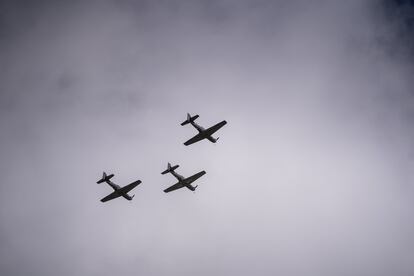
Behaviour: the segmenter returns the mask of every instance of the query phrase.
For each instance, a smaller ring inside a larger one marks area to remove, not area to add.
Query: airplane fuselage
[[[114,190],[118,195],[123,197],[128,200],[132,200],[132,197],[127,194],[129,193],[123,193],[120,191],[121,187],[109,180],[105,182],[114,189]]]
[[[191,125],[199,131],[199,133],[202,133],[205,129],[193,121],[190,121]]]
[[[105,182],[110,186],[116,191],[120,189],[120,186],[119,186],[111,181],[109,180]]]
[[[177,179],[177,180],[181,182],[183,179],[184,181],[184,177],[172,170],[172,171],[169,172]]]
[[[191,183],[187,183],[186,178],[185,178],[181,175],[175,172],[176,171],[171,171],[171,173],[179,182],[181,184],[189,189],[189,190],[194,191],[195,189],[196,188],[192,186]]]
[[[216,139],[211,136],[215,131],[216,130],[208,129],[207,130],[193,121],[190,122],[193,127],[196,128],[199,133],[199,134],[203,139],[207,139],[214,143],[216,142]]]

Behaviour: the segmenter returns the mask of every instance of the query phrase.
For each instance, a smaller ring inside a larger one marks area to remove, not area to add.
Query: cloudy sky
[[[160,1],[105,0],[91,1],[0,1],[0,275],[178,275],[385,276],[414,276],[414,139],[413,44],[414,10],[412,1],[327,0],[263,1]],[[197,122],[206,127],[224,119],[229,123],[219,131],[220,140],[215,145],[205,141],[186,147],[181,144],[197,132],[190,126],[180,127],[187,112],[201,115]],[[195,193],[183,189],[166,195],[161,191],[176,181],[171,175],[160,175],[168,162],[181,165],[177,172],[187,176],[204,169],[208,173],[198,181],[199,187]],[[133,201],[118,199],[104,204],[98,201],[112,191],[108,185],[95,183],[104,171],[115,174],[114,182],[122,186],[138,179],[144,182],[131,193],[136,195]]]

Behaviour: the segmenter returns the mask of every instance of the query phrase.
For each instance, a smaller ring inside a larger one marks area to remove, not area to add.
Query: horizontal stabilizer
[[[172,164],[168,163],[167,169],[160,174],[165,174],[173,171],[179,167],[179,165],[172,166],[170,165]]]
[[[114,174],[106,175],[105,171],[104,173],[103,171],[103,175],[101,179],[96,182],[99,184],[100,184],[104,182],[108,182],[113,176],[114,178]]]
[[[180,124],[183,126],[191,122],[194,122],[199,116],[200,115],[191,116],[188,112],[187,115],[187,120],[186,120]]]

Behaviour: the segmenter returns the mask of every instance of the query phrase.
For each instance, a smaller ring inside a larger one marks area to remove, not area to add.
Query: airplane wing
[[[200,133],[196,135],[184,143],[184,145],[186,145],[187,146],[197,142],[205,138],[205,136],[201,133]]]
[[[206,173],[205,171],[200,171],[202,172],[199,172],[189,177],[184,180],[185,181],[189,184],[190,184],[195,181]]]
[[[205,130],[206,133],[210,133],[208,134],[211,135],[217,131],[222,127],[228,123],[225,120]]]
[[[101,199],[101,202],[105,202],[116,198],[121,196],[121,194],[120,194],[116,191],[114,191],[114,192],[105,197]]]
[[[180,183],[177,183],[164,190],[165,193],[167,193],[181,188],[185,186]]]
[[[119,189],[118,192],[121,194],[125,194],[127,193],[134,188],[140,184],[141,182],[142,181],[138,180],[125,186]]]

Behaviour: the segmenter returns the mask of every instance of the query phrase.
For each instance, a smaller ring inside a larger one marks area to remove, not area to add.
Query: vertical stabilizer
[[[195,121],[199,116],[200,115],[196,115],[192,116],[188,113],[187,114],[187,120],[186,120],[180,124],[183,126],[190,123]]]
[[[114,175],[114,174],[107,175],[104,171],[101,179],[96,182],[99,184],[100,184],[104,182],[108,182]]]
[[[166,170],[161,173],[161,174],[165,174],[173,171],[179,167],[179,165],[171,166],[170,162],[169,164],[168,162],[167,168]]]

